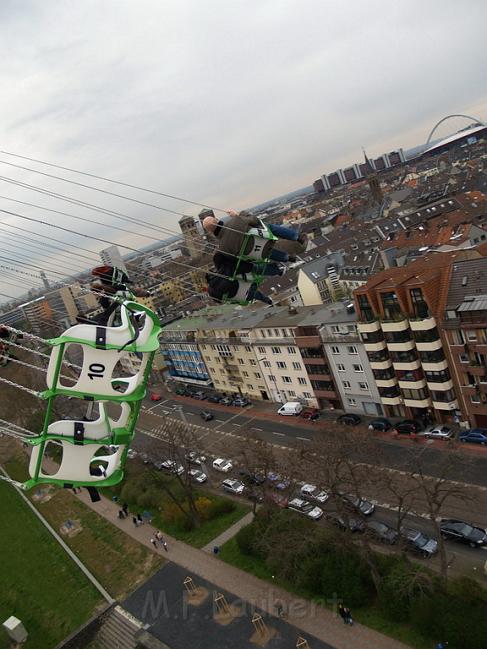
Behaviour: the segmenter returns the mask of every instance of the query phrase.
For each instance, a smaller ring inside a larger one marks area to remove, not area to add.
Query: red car
[[[301,412],[300,417],[311,421],[315,421],[320,418],[320,413],[318,409],[306,409]]]
[[[161,400],[161,396],[159,394],[155,393],[151,393],[150,398],[151,401],[157,402]]]

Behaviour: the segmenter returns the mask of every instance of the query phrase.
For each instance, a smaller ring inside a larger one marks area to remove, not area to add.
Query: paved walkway
[[[203,547],[203,551],[212,553],[215,546],[221,547],[223,544],[235,536],[238,532],[241,529],[252,522],[254,517],[253,512],[250,512],[247,514],[217,537]]]
[[[154,528],[148,524],[134,527],[131,516],[122,520],[118,519],[119,505],[103,497],[101,502],[92,504],[85,489],[77,497],[89,507],[147,547],[180,566],[244,600],[274,615],[274,605],[277,599],[282,602],[285,610],[289,610],[287,621],[305,633],[312,635],[338,649],[407,649],[407,645],[401,643],[359,624],[352,627],[347,626],[331,611],[296,597],[279,588],[274,588],[266,582],[225,563],[214,556],[164,535],[168,545],[167,554],[161,546],[153,548],[149,540],[154,536]]]

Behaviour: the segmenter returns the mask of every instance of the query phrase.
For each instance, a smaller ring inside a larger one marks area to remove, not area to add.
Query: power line
[[[45,165],[54,168],[75,173],[100,180],[127,187],[143,191],[164,197],[194,205],[200,207],[224,212],[225,210],[173,195],[125,182],[119,181],[102,176],[68,167],[48,162],[30,157],[12,153],[4,150],[0,150],[0,153],[14,157]]]

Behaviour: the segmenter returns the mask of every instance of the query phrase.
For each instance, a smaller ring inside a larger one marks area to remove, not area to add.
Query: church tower
[[[371,199],[372,203],[377,205],[381,205],[383,201],[383,194],[378,176],[374,168],[365,151],[363,149],[366,169],[365,176],[369,186]]]

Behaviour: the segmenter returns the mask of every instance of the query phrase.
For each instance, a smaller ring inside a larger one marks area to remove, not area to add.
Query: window
[[[284,383],[292,383],[292,381],[291,377],[285,376],[283,376],[282,379]]]
[[[340,333],[340,326],[338,325],[334,325],[331,327],[331,331],[334,333]]]
[[[273,375],[269,375],[269,380],[275,383],[276,381],[276,377]]]
[[[331,348],[332,354],[334,354],[336,355],[340,353],[339,347],[337,346],[332,346]]]
[[[342,381],[342,384],[345,389],[351,389],[351,383],[348,381]]]
[[[256,364],[257,364],[255,360],[251,359],[250,362],[250,363],[252,366],[256,366]]]
[[[307,383],[307,382],[306,378],[302,377],[298,377],[298,383],[302,385],[306,385]]]
[[[214,382],[215,384],[219,384],[221,382],[217,379],[215,379]]]
[[[266,360],[263,363],[264,367],[269,368],[271,367],[271,362],[270,362]]]
[[[360,364],[353,364],[353,370],[356,372],[363,372],[364,370],[362,365]]]
[[[293,369],[297,370],[301,370],[302,368],[301,363],[297,362],[294,362],[292,363]]]
[[[280,333],[278,329],[274,329],[274,335],[275,337],[279,337]]]
[[[206,350],[206,345],[201,345],[201,348],[204,350]]]
[[[295,354],[296,352],[296,348],[294,347],[287,347],[287,350],[289,354]]]
[[[242,373],[244,377],[248,377],[249,376],[248,372],[244,371]]]
[[[347,346],[347,348],[348,354],[352,354],[354,355],[358,354],[358,352],[356,346],[352,345],[351,346]]]
[[[240,358],[237,359],[239,364],[242,365],[244,365],[244,360]]]
[[[343,372],[346,371],[344,365],[339,363],[338,365],[337,363],[337,369],[339,372]]]
[[[303,392],[303,394],[304,398],[309,399],[313,398],[313,395],[311,393],[307,392]]]
[[[254,377],[258,379],[262,378],[261,377],[261,374],[257,372],[254,372]]]
[[[266,353],[266,348],[264,347],[259,346],[258,349],[259,353],[264,354]]]
[[[459,354],[459,359],[461,363],[467,363],[469,362],[469,358],[467,354],[465,353],[461,353],[463,354]]]
[[[247,352],[251,352],[252,351],[252,347],[250,345],[246,345],[245,348],[245,349]]]
[[[473,395],[470,395],[470,399],[472,403],[477,404],[481,403],[480,402],[480,396],[477,394]]]
[[[288,395],[291,397],[295,397],[296,395],[295,391],[289,390],[288,391]]]
[[[351,405],[356,405],[356,399],[352,398],[348,398],[348,404]]]
[[[281,361],[278,361],[276,364],[279,369],[286,369],[286,363]]]
[[[468,341],[476,341],[477,339],[476,331],[474,330],[468,330],[467,333],[467,337]]]
[[[273,354],[279,354],[281,353],[281,349],[278,347],[271,347],[271,350]]]
[[[368,390],[368,383],[366,382],[359,382],[359,386],[361,390]]]

